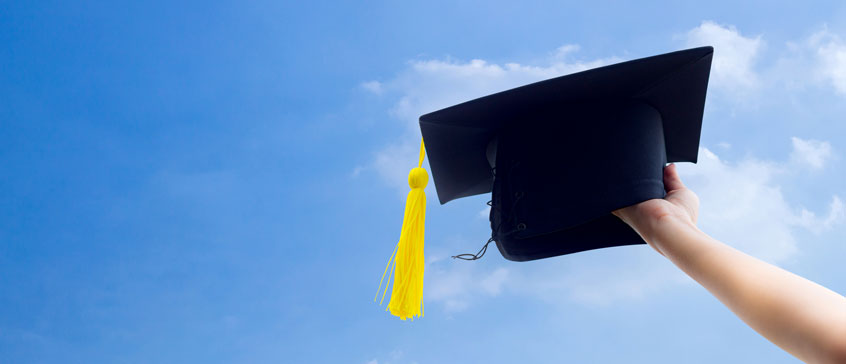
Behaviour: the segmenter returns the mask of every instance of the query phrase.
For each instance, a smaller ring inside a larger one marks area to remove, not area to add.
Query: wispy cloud
[[[705,21],[699,26],[692,29],[685,34],[684,38],[687,46],[692,47],[709,45],[714,46],[715,50],[713,59],[710,86],[734,94],[744,94],[752,91],[760,87],[759,76],[755,68],[756,62],[765,43],[760,35],[752,37],[744,36],[734,26],[722,25],[709,21]]]
[[[846,208],[840,197],[836,195],[832,197],[827,214],[823,217],[819,217],[813,212],[803,209],[801,211],[796,221],[797,225],[801,226],[817,234],[830,230],[834,227],[843,223],[846,218]]]
[[[791,91],[801,90],[810,87],[830,87],[842,96],[846,96],[846,42],[842,37],[825,27],[806,38],[791,40],[771,50],[771,54],[765,55],[768,45],[763,35],[744,35],[734,26],[721,24],[711,21],[704,21],[698,26],[679,36],[687,47],[713,45],[715,50],[709,87],[718,94],[729,95],[724,101],[729,101],[734,104],[754,104],[757,98],[776,89]]]
[[[791,154],[791,160],[798,165],[807,167],[811,169],[822,169],[825,165],[833,156],[833,152],[830,143],[824,141],[812,140],[806,140],[795,137],[792,137],[793,150]]]
[[[382,85],[379,81],[369,81],[361,83],[361,88],[367,91],[377,95],[382,94],[383,90]]]
[[[486,298],[498,296],[503,292],[504,286],[510,281],[510,271],[504,267],[496,267],[491,270],[482,269],[476,264],[448,259],[436,258],[428,262],[426,270],[426,279],[425,302],[439,304],[448,313],[454,313],[463,311],[481,298]],[[490,246],[493,250],[497,248]]]
[[[418,363],[415,361],[410,361],[404,357],[404,351],[397,349],[387,354],[385,360],[381,361],[375,358],[366,362],[365,364],[398,364],[403,363],[414,364]]]
[[[846,96],[846,44],[841,37],[836,34],[830,32],[826,27],[822,30],[812,35],[807,42],[808,47],[815,53],[815,65],[814,69],[818,70],[818,75],[831,84],[839,94]]]
[[[795,235],[796,229],[807,229],[813,226],[833,226],[835,219],[826,225],[825,221],[840,213],[833,209],[827,216],[819,218],[802,207],[794,207],[785,197],[777,178],[791,169],[794,160],[771,161],[748,158],[735,162],[724,161],[708,149],[701,149],[699,163],[695,165],[680,164],[679,169],[686,182],[699,196],[702,202],[699,223],[704,231],[752,255],[774,263],[784,262],[797,252],[798,244]]]

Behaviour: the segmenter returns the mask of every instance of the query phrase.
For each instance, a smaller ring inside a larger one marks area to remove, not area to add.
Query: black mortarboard
[[[614,210],[665,195],[661,171],[667,162],[696,162],[704,104],[713,51],[712,47],[702,47],[625,62],[546,80],[483,97],[421,116],[420,125],[438,197],[442,204],[458,198],[492,192],[490,219],[493,239],[505,258],[518,261],[532,260],[593,249],[645,243],[631,228],[610,213]]]

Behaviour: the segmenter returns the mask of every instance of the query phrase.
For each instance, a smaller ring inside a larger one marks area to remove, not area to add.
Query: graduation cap
[[[408,176],[411,187],[401,237],[389,266],[396,272],[389,310],[404,319],[421,313],[423,265],[423,226],[425,199],[423,192],[428,176],[421,166],[426,151],[440,204],[456,199],[491,192],[491,240],[507,260],[527,261],[594,249],[645,243],[634,231],[610,212],[647,200],[664,197],[663,168],[669,162],[696,162],[706,93],[713,52],[713,47],[701,47],[625,62],[546,80],[490,95],[426,114],[419,118],[425,149],[421,143],[420,165]]]

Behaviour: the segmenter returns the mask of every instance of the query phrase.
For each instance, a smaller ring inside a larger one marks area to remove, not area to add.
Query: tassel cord
[[[476,254],[465,253],[452,256],[453,259],[457,259],[469,261],[478,260],[484,256],[490,243],[494,241],[494,237],[498,235],[502,226],[505,221],[501,220],[494,230],[492,232],[491,236]],[[514,212],[518,203],[523,196],[522,193],[516,197],[509,211],[508,217],[509,221],[514,220]],[[502,212],[498,205],[493,204],[493,200],[489,200],[486,204],[492,208]],[[492,167],[491,172],[494,178],[496,178],[496,167]],[[513,163],[509,171],[510,173],[519,163]],[[509,234],[518,230],[516,228],[511,230],[504,233],[505,234]]]

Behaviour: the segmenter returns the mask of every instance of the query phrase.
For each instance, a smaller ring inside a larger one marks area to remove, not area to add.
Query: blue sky
[[[428,191],[426,318],[403,323],[372,302],[383,268],[399,234],[408,170],[414,166],[419,133],[415,121],[420,114],[496,91],[600,65],[706,44],[715,46],[715,59],[705,116],[699,165],[681,165],[681,175],[702,198],[701,228],[719,239],[846,294],[842,261],[846,253],[844,152],[846,135],[846,6],[838,2],[646,2],[277,2],[4,2],[0,2],[0,267],[0,362],[7,363],[469,363],[614,363],[792,363],[797,361],[755,334],[712,297],[646,246],[606,249],[527,263],[506,262],[495,250],[477,262],[453,262],[447,256],[477,250],[489,235],[483,195],[438,205],[431,183]]]

